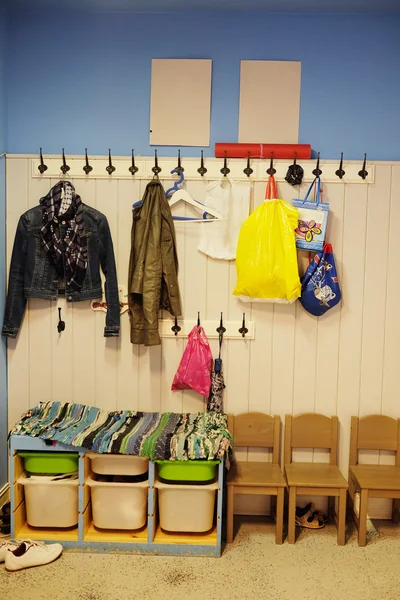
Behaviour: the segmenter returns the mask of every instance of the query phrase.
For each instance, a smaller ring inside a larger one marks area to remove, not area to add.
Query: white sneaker
[[[8,540],[0,541],[0,563],[4,562],[6,557],[7,551],[8,550],[12,551],[16,549],[17,548],[19,544],[12,543],[8,538]]]
[[[42,542],[36,542],[29,540],[24,540],[14,551],[9,550],[6,552],[5,563],[5,567],[6,571],[15,571],[27,568],[49,564],[58,558],[62,553],[63,549],[62,545],[58,543],[46,545]]]

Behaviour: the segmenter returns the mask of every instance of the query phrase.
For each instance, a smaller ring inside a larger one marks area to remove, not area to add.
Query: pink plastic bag
[[[213,358],[211,350],[204,329],[200,326],[195,326],[188,335],[188,341],[172,384],[171,390],[193,389],[203,395],[208,397],[211,385],[211,373]]]

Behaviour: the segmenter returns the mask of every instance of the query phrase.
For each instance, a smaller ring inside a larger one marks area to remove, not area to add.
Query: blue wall
[[[7,479],[7,408],[7,391],[6,346],[6,339],[0,336],[0,490]],[[0,329],[1,331],[4,311],[5,289],[6,276],[5,269],[5,243],[6,239],[5,230],[5,158],[0,156]]]
[[[211,147],[206,152],[212,156],[215,141],[237,141],[240,59],[277,59],[302,61],[302,77],[300,142],[310,143],[325,158],[336,158],[342,150],[348,159],[360,159],[365,151],[370,159],[400,160],[398,137],[400,126],[399,98],[400,16],[369,15],[281,15],[209,14],[147,15],[85,14],[22,13],[13,15],[10,27],[8,97],[8,153],[36,153],[41,145],[46,153],[58,153],[63,145],[69,154],[81,154],[87,145],[90,153],[104,154],[110,146],[114,154],[127,154],[133,146],[138,154],[148,154],[151,150],[148,143],[151,58],[213,58],[213,70]],[[166,155],[176,151],[165,147],[159,153]],[[198,149],[184,149],[184,154],[199,153]],[[271,84],[271,93],[280,86],[278,81]]]
[[[7,389],[6,354],[6,342],[5,338],[0,337],[0,489],[7,480]],[[5,78],[7,18],[4,9],[0,7],[0,154],[6,150],[6,134],[5,119],[6,99]],[[6,277],[5,272],[5,158],[0,156],[0,328],[1,330],[4,310],[5,288]]]

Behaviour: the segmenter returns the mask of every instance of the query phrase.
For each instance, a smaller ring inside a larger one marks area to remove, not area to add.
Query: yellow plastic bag
[[[301,295],[301,287],[298,270],[295,235],[294,231],[298,224],[298,210],[294,207],[281,199],[267,200],[256,209],[243,224],[239,236],[236,258],[236,265],[238,280],[232,295],[238,296],[244,301],[292,303]]]

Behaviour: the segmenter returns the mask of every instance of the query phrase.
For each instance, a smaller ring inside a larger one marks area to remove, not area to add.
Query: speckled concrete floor
[[[353,526],[349,528],[347,546],[341,547],[336,546],[336,530],[332,525],[321,531],[303,531],[295,546],[284,545],[279,547],[274,544],[273,525],[266,521],[245,520],[240,523],[235,542],[226,547],[220,559],[160,557],[144,557],[129,555],[86,554],[67,552],[56,562],[47,566],[14,573],[0,572],[0,600],[155,600],[161,599],[176,600],[248,600],[377,600],[397,600],[400,596],[400,529],[388,523],[375,523],[380,535],[371,539],[366,548],[358,548]]]

